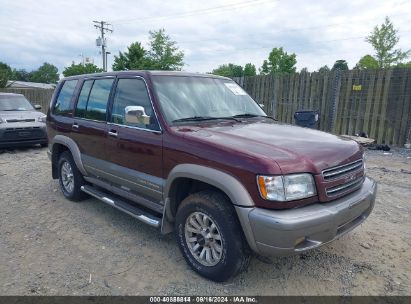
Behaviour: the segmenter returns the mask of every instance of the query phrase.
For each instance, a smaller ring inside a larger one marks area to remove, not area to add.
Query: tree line
[[[163,28],[156,31],[149,31],[149,41],[147,50],[139,41],[131,43],[124,52],[115,55],[112,67],[113,71],[128,70],[181,70],[184,66],[184,52],[179,49],[176,42],[168,36]],[[402,67],[411,67],[411,61],[404,62],[410,56],[411,50],[403,51],[396,47],[399,41],[398,31],[387,16],[384,23],[376,26],[366,38],[365,41],[371,44],[375,51],[375,55],[365,54],[354,67],[354,69],[366,69],[385,68],[397,66]],[[274,47],[258,69],[253,63],[248,63],[243,66],[232,63],[223,64],[214,69],[209,73],[229,77],[254,76],[258,74],[263,75],[282,73],[296,73],[297,55],[293,53],[288,53],[281,47]],[[15,80],[48,83],[56,83],[59,78],[58,70],[56,66],[46,62],[36,70],[28,72],[24,69],[17,70],[4,63],[0,62],[0,87],[6,86],[8,80]],[[73,63],[69,66],[64,68],[62,74],[66,77],[75,75],[102,72],[102,69],[91,63],[83,64],[77,64]],[[331,69],[326,65],[320,68],[317,72],[326,72],[334,69],[349,70],[347,60],[341,59],[335,62]],[[307,68],[303,68],[300,72],[308,72]]]

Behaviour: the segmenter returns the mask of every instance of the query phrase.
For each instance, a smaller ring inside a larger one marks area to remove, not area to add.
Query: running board
[[[160,227],[161,222],[161,218],[159,218],[145,211],[134,206],[119,199],[109,195],[91,186],[85,185],[81,186],[81,190],[86,193],[119,210],[130,215],[135,218],[149,225],[157,228]]]

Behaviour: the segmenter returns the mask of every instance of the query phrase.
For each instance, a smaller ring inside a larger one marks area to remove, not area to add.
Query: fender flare
[[[54,145],[56,144],[60,144],[66,146],[70,151],[72,155],[74,161],[76,165],[79,170],[83,175],[87,175],[87,173],[83,165],[81,158],[81,153],[76,143],[70,138],[66,136],[62,135],[57,135],[52,139],[51,146],[51,151],[53,154]]]
[[[164,196],[167,200],[169,196],[172,184],[178,178],[188,178],[209,184],[223,191],[230,199],[234,205],[246,207],[254,207],[254,202],[249,193],[242,183],[235,177],[223,171],[201,165],[191,164],[179,164],[172,169],[168,176],[164,189]]]

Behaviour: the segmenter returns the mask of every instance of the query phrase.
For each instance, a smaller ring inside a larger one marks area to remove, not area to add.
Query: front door
[[[108,125],[107,153],[110,164],[108,170],[113,177],[111,181],[124,190],[134,193],[156,202],[162,201],[162,193],[164,180],[162,178],[162,134],[154,111],[149,93],[145,82],[142,77],[130,77],[128,78],[119,78],[116,85]],[[125,108],[128,106],[139,106],[143,107],[146,115],[150,117],[146,124],[130,123],[125,121]]]

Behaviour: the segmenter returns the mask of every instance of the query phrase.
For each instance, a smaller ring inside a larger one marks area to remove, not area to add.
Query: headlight
[[[257,176],[258,186],[260,194],[263,198],[267,200],[278,201],[288,201],[300,199],[313,196],[316,194],[316,190],[314,181],[312,175],[304,173],[305,174],[296,174],[281,176]]]
[[[43,116],[41,116],[37,118],[37,121],[40,122],[46,123],[46,120],[47,116],[45,115]]]

